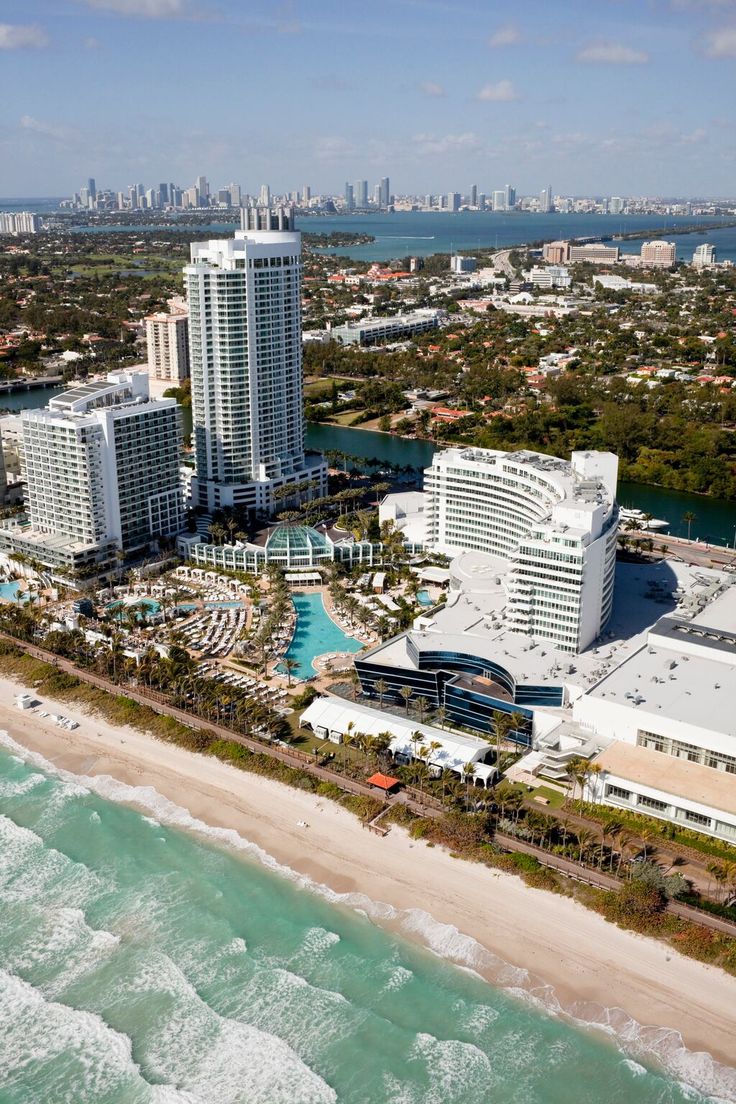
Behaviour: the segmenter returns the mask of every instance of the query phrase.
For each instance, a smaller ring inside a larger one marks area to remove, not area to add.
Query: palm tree
[[[384,679],[380,678],[374,682],[374,689],[378,696],[379,702],[379,707],[382,711],[385,696],[389,689],[388,683]]]
[[[283,667],[287,675],[287,686],[291,686],[292,681],[291,677],[293,673],[300,668],[301,664],[292,658],[286,657],[283,661]]]
[[[462,769],[462,774],[466,787],[466,804],[468,804],[470,786],[473,782],[476,771],[476,764],[473,762],[466,763]]]
[[[525,822],[530,834],[532,843],[536,844],[537,833],[541,838],[545,829],[545,819],[542,814],[534,810],[530,810],[526,817]]]
[[[423,696],[418,696],[415,702],[415,706],[419,715],[420,724],[422,723],[430,704],[427,698]]]
[[[444,728],[448,713],[447,709],[444,705],[440,705],[435,711],[435,719],[437,724],[442,728]]]
[[[406,710],[406,715],[409,716],[409,708],[410,700],[412,696],[413,692],[412,687],[404,686],[399,689],[399,695],[404,699]]]
[[[578,860],[582,864],[584,853],[588,851],[593,841],[594,837],[593,832],[584,828],[577,830]]]
[[[691,534],[691,527],[693,522],[697,520],[697,516],[693,511],[688,511],[683,514],[682,521],[686,523],[688,527],[688,540],[690,540]]]

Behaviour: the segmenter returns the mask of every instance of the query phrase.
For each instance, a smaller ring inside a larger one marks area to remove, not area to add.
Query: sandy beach
[[[230,828],[262,848],[282,864],[340,894],[360,894],[398,910],[389,923],[494,980],[533,990],[550,999],[549,986],[564,1009],[586,1020],[610,1022],[623,1031],[628,1016],[645,1027],[644,1037],[654,1045],[664,1027],[680,1033],[689,1051],[706,1051],[723,1064],[736,1065],[736,980],[721,971],[686,958],[654,940],[620,930],[568,898],[528,888],[519,878],[454,859],[441,849],[426,847],[395,827],[382,839],[366,831],[355,817],[330,802],[166,744],[128,728],[118,728],[66,704],[42,698],[42,709],[78,720],[80,727],[71,733],[33,712],[22,712],[13,705],[20,684],[0,678],[0,726],[18,743],[39,753],[59,767],[83,776],[109,776],[131,786],[149,786],[208,825]],[[422,910],[448,929],[430,924],[417,910]],[[660,1046],[660,1053],[674,1048],[672,1037]],[[503,964],[529,971],[529,979]],[[348,896],[345,904],[359,904]]]

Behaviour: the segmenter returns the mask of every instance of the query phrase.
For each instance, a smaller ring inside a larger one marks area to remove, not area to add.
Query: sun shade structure
[[[396,778],[377,772],[367,780],[368,784],[375,786],[387,792],[400,785],[400,780]]]

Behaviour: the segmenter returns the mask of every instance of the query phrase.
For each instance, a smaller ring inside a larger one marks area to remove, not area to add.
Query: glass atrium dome
[[[333,559],[333,544],[324,534],[313,528],[303,525],[286,525],[278,526],[268,537],[265,547],[267,563],[274,563],[287,568],[318,565],[323,562]]]

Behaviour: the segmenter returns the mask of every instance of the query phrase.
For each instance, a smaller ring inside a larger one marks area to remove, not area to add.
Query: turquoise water
[[[13,601],[19,601],[20,583],[14,580],[9,582],[0,583],[0,597]]]
[[[113,612],[116,619],[121,619],[127,608],[132,605],[136,607],[140,607],[141,611],[136,614],[136,619],[139,621],[143,620],[143,610],[147,611],[147,614],[155,614],[160,612],[161,607],[159,603],[153,599],[147,598],[142,598],[131,602],[127,602],[120,600],[110,603],[106,607],[109,612]]]
[[[417,600],[422,606],[426,606],[428,607],[434,605],[434,601],[426,590],[419,590],[417,593]]]
[[[329,616],[325,610],[321,594],[317,592],[293,596],[293,601],[297,616],[295,631],[284,657],[297,661],[299,666],[293,676],[300,680],[312,677],[317,671],[312,662],[315,657],[330,652],[358,652],[362,646],[360,642],[345,633]]]
[[[579,1030],[374,924],[355,907],[374,908],[368,900],[334,903],[262,862],[241,838],[198,825],[151,790],[135,790],[107,779],[79,779],[58,773],[36,757],[30,764],[2,749],[0,761],[0,1096],[2,1104],[382,1104],[690,1104],[707,1099],[655,1069],[635,1044],[627,1057],[599,1032]],[[671,1049],[680,1079],[697,1078],[727,1098],[736,1096],[734,1073],[678,1049],[666,1033],[650,1032],[651,1040]],[[418,913],[406,914],[407,926],[423,928],[439,950],[451,944],[462,954],[463,939]],[[505,985],[523,985],[522,972],[505,967]],[[140,802],[148,816],[118,801]]]

